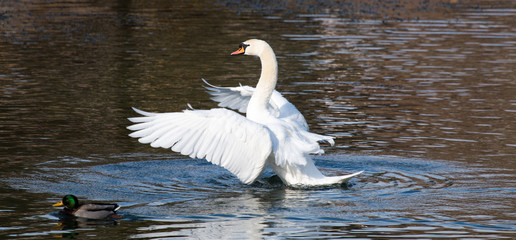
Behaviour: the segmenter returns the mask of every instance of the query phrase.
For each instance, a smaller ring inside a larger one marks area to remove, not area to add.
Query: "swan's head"
[[[256,39],[251,39],[244,42],[240,43],[238,50],[234,51],[231,55],[239,55],[243,54],[245,55],[260,56],[264,49],[270,49],[270,47],[268,43],[262,40]]]

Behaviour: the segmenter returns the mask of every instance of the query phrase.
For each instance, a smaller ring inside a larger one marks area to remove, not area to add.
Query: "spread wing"
[[[214,101],[219,102],[218,106],[237,110],[242,113],[246,113],[247,107],[250,99],[255,90],[255,88],[249,86],[229,87],[221,87],[215,86],[209,83],[204,79],[201,80],[208,86],[205,86]],[[279,118],[297,125],[303,129],[308,131],[308,125],[305,119],[295,106],[282,96],[278,91],[274,90],[271,97],[268,107],[269,111],[274,115]]]
[[[208,86],[203,86],[207,89],[209,94],[212,95],[211,99],[219,103],[218,106],[220,107],[224,107],[236,110],[242,113],[246,113],[248,104],[251,97],[254,92],[254,88],[248,86],[230,87],[220,87],[212,85],[203,78],[202,77],[202,81]],[[272,109],[277,112],[279,109],[275,106],[268,106]]]
[[[234,174],[244,183],[251,184],[264,170],[266,161],[272,150],[270,133],[268,129],[262,125],[249,120],[238,113],[222,108],[207,110],[186,110],[182,112],[162,113],[151,113],[132,108],[144,117],[128,118],[135,124],[128,127],[128,129],[134,131],[130,136],[136,138],[142,143],[150,143],[152,147],[170,148],[174,151],[195,158],[203,158],[212,163],[225,168]]]

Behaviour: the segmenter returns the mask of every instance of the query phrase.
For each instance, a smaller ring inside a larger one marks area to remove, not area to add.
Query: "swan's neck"
[[[278,69],[276,57],[271,47],[266,47],[259,56],[261,61],[261,66],[262,66],[260,78],[257,84],[256,89],[249,102],[247,113],[247,117],[251,119],[256,117],[263,116],[267,110],[267,106],[270,100],[271,95],[275,88],[277,81],[277,77]]]

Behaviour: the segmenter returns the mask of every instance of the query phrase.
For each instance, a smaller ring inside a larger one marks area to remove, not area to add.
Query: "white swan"
[[[250,184],[263,172],[266,166],[270,166],[287,186],[298,187],[320,186],[344,183],[350,178],[361,173],[359,172],[343,176],[326,177],[315,166],[310,154],[323,152],[320,148],[318,141],[326,141],[333,145],[333,137],[324,136],[308,132],[308,125],[299,111],[278,92],[274,90],[277,80],[277,61],[272,48],[263,40],[252,39],[241,43],[238,50],[230,55],[251,55],[260,57],[262,67],[261,75],[256,88],[245,86],[231,88],[217,87],[209,84],[204,80],[213,100],[218,101],[220,106],[235,109],[246,114],[246,117],[225,108],[219,108],[208,110],[186,110],[182,112],[162,113],[150,113],[132,108],[144,117],[128,118],[135,124],[127,127],[134,132],[129,135],[138,139],[142,143],[150,143],[152,147],[170,148],[175,151],[193,158],[204,158],[214,164],[224,167],[238,177],[243,183]]]

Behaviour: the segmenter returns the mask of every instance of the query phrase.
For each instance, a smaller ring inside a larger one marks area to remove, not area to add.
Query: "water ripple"
[[[293,4],[289,1],[223,1],[214,4],[184,3],[173,4],[113,1],[44,1],[36,3],[24,1],[6,1],[0,17],[5,29],[0,35],[3,96],[0,100],[0,146],[1,153],[0,217],[10,225],[0,228],[0,238],[38,238],[56,235],[72,238],[197,238],[212,239],[231,238],[272,239],[295,238],[510,238],[516,235],[514,205],[516,194],[514,112],[514,67],[516,56],[515,10],[512,1],[406,1],[401,8],[393,1],[378,5],[368,0],[347,4],[340,1],[319,1],[315,4]],[[180,111],[188,101],[200,109],[216,107],[195,79],[210,77],[219,85],[255,84],[260,65],[252,58],[228,59],[228,47],[250,37],[264,38],[274,47],[280,68],[278,88],[305,116],[314,132],[336,136],[337,147],[324,149],[331,155],[316,156],[318,166],[329,176],[366,170],[341,188],[287,189],[268,171],[254,185],[244,185],[226,171],[201,160],[191,160],[163,151],[153,150],[128,138],[125,127],[133,104],[152,111]],[[121,219],[105,222],[78,221],[58,224],[57,210],[49,206],[69,192],[81,198],[122,204]]]
[[[76,168],[74,162],[89,162],[81,159],[66,163],[70,167],[63,167],[61,163],[51,161],[41,164],[40,172],[26,178],[12,178],[8,180],[11,186],[36,192],[50,192],[60,196],[71,192],[85,199],[118,202],[122,207],[121,213],[125,220],[146,223],[130,238],[143,238],[197,236],[213,238],[223,238],[229,236],[248,236],[263,237],[278,233],[277,229],[281,229],[281,236],[316,237],[311,229],[318,225],[329,239],[346,233],[358,236],[362,234],[373,236],[377,233],[382,235],[411,234],[415,236],[461,236],[454,228],[459,228],[467,234],[477,231],[496,235],[495,230],[508,231],[507,226],[493,223],[497,216],[486,213],[474,225],[463,219],[470,216],[438,217],[445,211],[457,211],[463,204],[450,202],[446,208],[434,209],[433,206],[444,198],[468,198],[480,191],[491,194],[500,191],[514,194],[514,189],[503,189],[489,188],[481,189],[469,188],[463,178],[498,179],[508,178],[498,174],[478,175],[472,170],[441,162],[385,156],[330,155],[317,157],[317,164],[327,175],[336,175],[361,170],[367,172],[351,180],[350,184],[341,188],[291,189],[283,186],[269,171],[255,183],[249,186],[243,184],[225,170],[201,160],[182,159],[168,160],[166,155],[124,155],[109,156],[110,159],[125,159],[125,162],[92,166],[87,168]],[[506,209],[508,205],[501,203],[498,207],[491,206],[491,211]],[[477,207],[484,204],[480,200]]]

